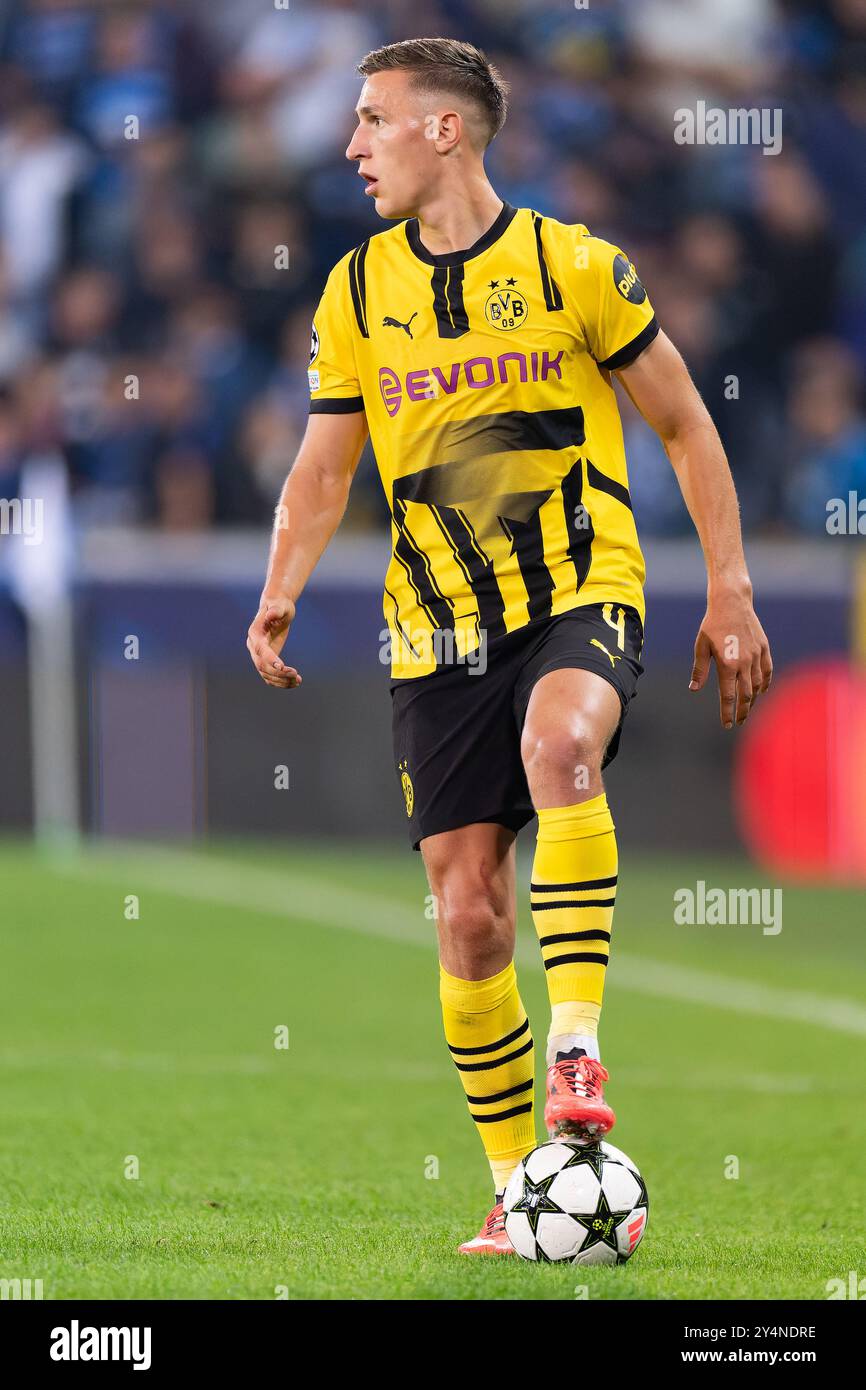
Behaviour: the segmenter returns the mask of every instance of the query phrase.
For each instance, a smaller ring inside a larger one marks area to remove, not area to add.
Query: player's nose
[[[361,131],[360,125],[353,135],[345,152],[346,158],[350,160],[358,160],[364,157],[368,153],[363,147],[363,143],[359,138]]]

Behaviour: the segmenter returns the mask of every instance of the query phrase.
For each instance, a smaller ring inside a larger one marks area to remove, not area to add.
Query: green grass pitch
[[[111,847],[55,862],[11,842],[0,849],[3,892],[0,986],[0,1278],[42,1279],[45,1298],[437,1298],[464,1299],[827,1298],[826,1282],[863,1268],[862,1154],[866,1145],[866,966],[862,949],[862,896],[850,890],[785,887],[783,931],[771,937],[756,927],[674,926],[672,892],[703,877],[710,885],[758,886],[768,881],[747,864],[638,859],[624,850],[603,1029],[604,1052],[618,1124],[611,1138],[640,1164],[651,1196],[649,1229],[634,1259],[623,1268],[587,1269],[459,1258],[454,1247],[477,1228],[489,1205],[486,1165],[440,1034],[435,953],[419,857],[395,848],[256,845],[191,849]],[[542,1045],[547,1021],[545,985],[527,911],[525,863],[519,957],[523,997]],[[129,894],[139,897],[139,918],[124,915]],[[288,1029],[288,1048],[273,1045],[281,1026]]]

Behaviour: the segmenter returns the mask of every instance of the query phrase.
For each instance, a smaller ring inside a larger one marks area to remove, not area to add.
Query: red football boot
[[[576,1057],[562,1056],[547,1070],[547,1100],[545,1108],[545,1123],[551,1140],[558,1138],[568,1141],[587,1144],[596,1143],[603,1139],[615,1124],[615,1114],[604,1099],[601,1082],[609,1080],[609,1074],[601,1063],[585,1055]]]
[[[516,1253],[505,1230],[503,1205],[501,1199],[498,1199],[485,1221],[478,1235],[458,1247],[460,1253],[467,1255],[512,1255]]]

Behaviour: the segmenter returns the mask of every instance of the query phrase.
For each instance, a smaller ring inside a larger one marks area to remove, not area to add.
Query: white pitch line
[[[866,1007],[856,1001],[794,989],[784,989],[686,967],[665,964],[653,959],[615,952],[612,959],[616,986],[646,995],[770,1018],[810,1027],[821,1027],[845,1034],[866,1037]]]
[[[298,920],[432,949],[435,941],[434,923],[424,920],[423,908],[320,878],[307,877],[293,869],[284,874],[189,851],[145,847],[131,851],[127,845],[120,847],[90,847],[75,859],[59,860],[52,866],[57,874],[123,883],[126,893],[137,893],[146,888],[197,901]],[[866,1007],[853,1000],[767,985],[616,951],[611,959],[612,981],[616,988],[647,996],[714,1008],[866,1038]],[[537,947],[521,941],[515,954],[520,967],[539,971],[543,967]]]
[[[184,898],[301,921],[315,921],[324,925],[410,944],[431,947],[435,944],[435,925],[401,901],[347,888],[327,878],[304,877],[293,868],[283,873],[188,851],[146,847],[132,852],[125,846],[117,852],[93,847],[70,859],[58,860],[50,867],[59,874],[123,883],[126,894],[140,893],[142,886]]]

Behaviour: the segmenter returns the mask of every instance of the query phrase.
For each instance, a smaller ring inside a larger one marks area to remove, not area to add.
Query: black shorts
[[[644,634],[639,616],[632,608],[612,604],[613,617],[624,611],[624,643],[620,653],[618,633],[602,614],[607,605],[597,604],[572,609],[561,615],[535,621],[488,644],[484,673],[467,662],[454,662],[430,675],[391,683],[394,750],[413,849],[426,837],[477,822],[494,822],[517,831],[533,817],[534,811],[520,753],[521,733],[532,689],[542,676],[556,669],[575,668],[596,672],[613,686],[621,700],[621,718],[602,760],[605,767],[618,752],[623,721],[643,669],[640,660]]]

